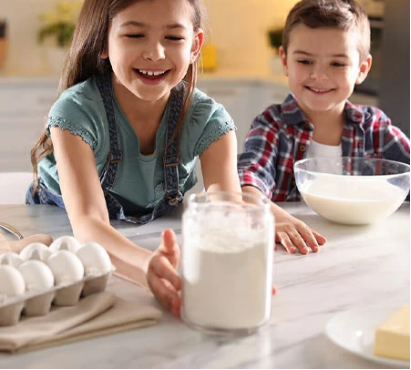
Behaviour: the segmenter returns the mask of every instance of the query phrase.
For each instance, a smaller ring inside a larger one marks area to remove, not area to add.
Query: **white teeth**
[[[332,90],[329,89],[316,89],[311,87],[309,88],[315,92],[327,92]]]
[[[161,75],[165,73],[165,71],[161,71],[155,72],[152,71],[138,70],[140,73],[145,75],[152,76],[157,76]]]

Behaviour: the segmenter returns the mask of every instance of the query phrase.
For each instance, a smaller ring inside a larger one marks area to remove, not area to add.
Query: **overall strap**
[[[169,105],[168,119],[166,131],[166,146],[163,157],[163,161],[165,182],[165,200],[171,207],[183,201],[183,197],[179,189],[179,183],[178,164],[180,163],[179,148],[179,133],[175,132],[182,108],[185,91],[185,87],[184,82],[180,82],[172,91],[171,93]]]
[[[110,74],[102,76],[96,76],[96,83],[102,97],[108,120],[109,128],[110,151],[108,155],[106,165],[101,174],[100,181],[102,187],[105,195],[112,189],[115,179],[118,167],[118,163],[123,160],[122,153],[119,149],[117,131],[113,101],[112,82]]]

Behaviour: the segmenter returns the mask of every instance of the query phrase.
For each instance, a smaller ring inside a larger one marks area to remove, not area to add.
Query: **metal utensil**
[[[11,225],[6,223],[0,222],[0,228],[1,228],[12,234],[18,238],[20,240],[24,238],[22,234],[14,227]]]

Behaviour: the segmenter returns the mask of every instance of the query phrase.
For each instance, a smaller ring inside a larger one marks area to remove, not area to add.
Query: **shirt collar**
[[[347,100],[346,101],[344,109],[344,113],[347,121],[354,123],[360,124],[361,123],[368,119],[369,113],[365,111],[362,110],[360,106],[356,106]]]
[[[303,112],[299,107],[296,99],[292,93],[290,93],[281,105],[282,116],[284,124],[292,125],[296,124],[303,123],[307,120]],[[351,123],[361,123],[365,121],[368,117],[369,113],[364,111],[359,107],[346,100],[344,111],[345,119]]]

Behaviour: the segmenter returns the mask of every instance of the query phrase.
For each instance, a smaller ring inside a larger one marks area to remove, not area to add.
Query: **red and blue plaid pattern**
[[[312,139],[314,127],[305,117],[291,93],[282,104],[274,104],[268,107],[263,113],[256,117],[246,138],[243,153],[238,156],[238,170],[241,186],[253,186],[257,188],[270,199],[275,202],[300,200],[300,195],[295,183],[293,165],[296,161],[305,158],[306,152]],[[385,158],[410,164],[410,141],[400,129],[392,125],[390,120],[380,109],[370,106],[355,105],[347,101],[345,105],[344,112],[346,119],[342,136],[342,155],[345,156]]]

